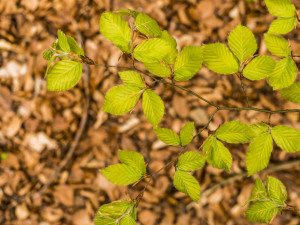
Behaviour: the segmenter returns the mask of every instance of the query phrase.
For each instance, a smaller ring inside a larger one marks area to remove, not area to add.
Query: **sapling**
[[[222,107],[204,98],[191,90],[179,85],[177,81],[186,81],[192,79],[201,68],[203,64],[212,71],[219,74],[232,75],[238,76],[241,80],[246,79],[253,81],[267,79],[270,86],[288,100],[300,104],[300,82],[295,82],[298,71],[292,50],[287,40],[278,34],[284,34],[293,30],[298,22],[295,6],[288,0],[264,0],[270,13],[278,17],[271,25],[264,38],[267,47],[274,57],[256,54],[258,46],[254,35],[250,29],[240,24],[231,31],[228,37],[228,48],[224,43],[204,44],[200,46],[186,46],[179,52],[177,48],[177,41],[165,30],[161,30],[157,22],[146,14],[135,10],[120,10],[113,12],[104,12],[100,19],[100,30],[102,35],[113,44],[131,60],[131,65],[119,72],[119,76],[123,83],[114,87],[107,91],[102,108],[105,112],[115,115],[122,115],[133,110],[138,101],[142,101],[142,107],[146,118],[153,127],[153,131],[161,141],[168,145],[178,146],[180,150],[175,158],[153,174],[147,168],[147,164],[140,153],[133,151],[119,150],[119,163],[99,170],[109,181],[118,185],[134,185],[145,179],[145,185],[138,195],[130,199],[117,201],[102,205],[97,212],[94,223],[98,225],[117,224],[136,225],[137,213],[137,208],[150,182],[165,168],[173,166],[175,170],[173,181],[175,189],[187,195],[198,204],[201,195],[199,181],[189,172],[201,169],[207,163],[216,168],[224,170],[230,173],[232,164],[232,155],[224,143],[241,144],[250,143],[246,156],[246,166],[249,176],[258,173],[268,166],[274,143],[281,149],[290,153],[300,152],[300,131],[292,127],[280,125],[276,126],[271,124],[271,115],[276,114],[299,113],[300,109],[269,110],[262,108],[251,107],[248,96],[243,88],[247,101],[247,107]],[[109,65],[97,64],[87,56],[72,37],[65,35],[62,31],[58,31],[58,38],[43,55],[45,59],[49,61],[46,72],[47,82],[47,89],[53,91],[65,91],[75,86],[81,78],[82,70],[82,63],[96,66],[117,67]],[[164,101],[155,91],[155,83],[159,83],[172,86],[196,97],[200,100],[215,108],[206,125],[196,132],[194,122],[187,122],[178,134],[170,129],[161,127],[160,123],[165,113]],[[249,221],[270,223],[280,211],[288,209],[295,210],[286,203],[287,197],[286,187],[278,179],[268,176],[265,186],[261,180],[257,179],[250,199],[245,204],[253,202],[246,212],[246,216]],[[208,129],[214,115],[220,111],[256,111],[269,114],[269,121],[254,123],[249,125],[237,120],[230,121],[221,125],[214,132]],[[208,137],[202,142],[198,152],[188,150],[188,146],[193,139],[205,130],[209,130]],[[142,62],[146,70],[140,70],[134,66],[135,60]]]

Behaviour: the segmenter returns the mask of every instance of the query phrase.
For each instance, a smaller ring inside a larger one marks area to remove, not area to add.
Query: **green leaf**
[[[280,126],[282,125],[278,126],[272,127],[271,134],[275,142],[281,149],[291,153],[300,151],[300,131],[294,128],[286,126]]]
[[[229,143],[246,143],[252,139],[253,139],[255,135],[250,127],[244,123],[240,121],[236,120],[237,121],[231,121],[224,124],[220,127],[218,129],[215,134],[217,138],[223,141],[225,141]]]
[[[96,215],[94,222],[95,225],[116,225],[116,220],[114,219],[109,218],[101,216],[102,215],[97,216],[99,215]]]
[[[219,169],[223,169],[230,173],[230,169],[232,164],[232,157],[228,149],[219,141],[213,136],[210,136],[205,142],[203,146],[203,151],[205,156],[207,156],[207,162],[213,166],[214,167]]]
[[[97,216],[102,216],[111,218],[116,220],[117,219],[124,215],[126,213],[132,208],[135,203],[134,201],[115,201],[110,203],[102,205],[99,209],[96,215]]]
[[[145,174],[146,172],[146,168],[144,158],[140,153],[133,151],[119,150],[119,158],[122,163],[128,166],[136,168],[139,172],[141,174]]]
[[[236,55],[240,62],[244,62],[248,57],[253,55],[256,52],[257,48],[257,44],[254,36],[251,30],[248,28],[239,24],[235,29],[230,32],[228,39],[228,43],[230,48],[235,55]]]
[[[177,190],[184,193],[192,198],[192,200],[198,203],[200,196],[200,186],[196,179],[191,175],[186,172],[179,170],[178,169],[175,173],[174,180],[174,185]]]
[[[183,48],[183,49],[179,55],[174,65],[174,75],[175,73],[174,79],[177,81],[185,81],[191,79],[198,70],[202,67],[203,57],[202,50],[200,47],[196,46],[188,46]]]
[[[262,133],[253,140],[250,144],[247,152],[246,159],[246,165],[248,173],[248,177],[263,169],[266,168],[269,162],[270,158],[273,148],[273,141],[271,135],[268,133]]]
[[[277,61],[274,69],[268,78],[268,80],[270,84],[273,88],[275,90],[281,88],[285,88],[290,86],[295,80],[297,76],[297,67],[295,63],[291,57],[286,57],[288,58],[284,58],[279,61]]]
[[[54,60],[55,60],[56,56],[53,55],[49,60],[45,74],[45,77],[47,77],[48,72],[51,65]]]
[[[133,18],[137,18],[136,17],[139,13],[139,12],[134,10],[128,9],[122,9],[114,11],[114,12],[120,13],[122,16],[127,15],[125,16],[130,16],[130,14]]]
[[[135,21],[136,28],[142,33],[147,35],[150,36],[157,36],[161,35],[162,31],[161,31],[159,26],[156,21],[147,15],[143,13],[139,13],[136,18]]]
[[[154,38],[145,41],[135,47],[133,54],[136,59],[142,62],[147,63],[154,63],[161,60],[162,59],[168,54],[171,49],[171,48],[170,44],[166,41],[162,39],[158,38]]]
[[[129,215],[126,215],[121,219],[120,224],[121,225],[136,225],[136,223],[133,217]]]
[[[280,94],[286,99],[292,102],[296,103],[300,103],[300,82],[295,82],[290,86],[279,91]]]
[[[119,224],[118,220],[122,220],[127,216],[129,216],[128,212],[129,214],[130,212],[130,217],[133,212],[136,211],[135,201],[116,201],[111,203],[102,205],[99,209],[97,213],[94,221],[95,225],[115,225]],[[123,221],[126,222],[126,221],[127,220]]]
[[[285,202],[287,198],[287,193],[286,188],[281,181],[273,177],[269,176],[267,177],[266,188],[267,192],[270,199],[276,203],[284,207],[285,206],[286,206]]]
[[[188,144],[192,141],[194,133],[194,122],[190,122],[186,123],[184,127],[181,129],[180,134],[180,141],[182,146],[184,146]]]
[[[213,44],[203,45],[203,56],[204,64],[211,70],[217,73],[222,74],[232,74],[238,72],[239,68],[238,60],[236,58],[229,50],[224,44],[218,43]]]
[[[179,158],[176,166],[181,170],[186,171],[191,171],[200,169],[205,163],[206,160],[205,157],[198,153],[191,151],[189,151],[180,156],[180,158]]]
[[[134,167],[129,166],[124,164],[115,164],[109,166],[104,169],[100,170],[100,172],[104,175],[107,180],[115,184],[120,185],[128,185],[134,183],[142,178],[144,174],[142,173]]]
[[[148,121],[154,126],[156,126],[161,120],[164,114],[164,103],[160,97],[156,93],[151,90],[147,89],[143,94],[143,107],[144,113]]]
[[[150,72],[155,75],[161,77],[170,77],[171,73],[171,71],[170,67],[165,61],[161,60],[153,63],[144,63],[145,68]]]
[[[70,36],[66,36],[67,38],[68,43],[70,47],[70,50],[76,54],[84,56],[84,52],[83,51],[79,46],[75,40],[71,37]]]
[[[140,97],[141,93],[141,88],[135,86],[129,85],[120,85],[112,88],[106,93],[104,103],[102,109],[103,111],[116,115],[121,115],[130,111],[133,109]]]
[[[260,179],[258,177],[255,182],[255,185],[252,191],[252,193],[250,199],[244,203],[242,207],[243,207],[247,204],[252,201],[261,200],[261,201],[264,200],[268,200],[268,198],[266,190],[264,185]]]
[[[43,53],[43,58],[48,61],[48,60],[52,59],[51,58],[54,54],[55,53],[50,50],[45,50]]]
[[[175,38],[174,38],[169,34],[167,30],[164,30],[159,37],[160,38],[168,42],[172,48],[176,48],[177,47],[177,43]]]
[[[178,135],[173,131],[169,129],[165,128],[158,128],[154,129],[155,133],[159,139],[163,142],[168,145],[180,145],[180,140]]]
[[[296,11],[295,7],[291,2],[290,0],[265,0],[266,5],[270,13],[273,15],[281,17],[294,17],[296,13]]]
[[[253,187],[251,198],[249,199],[253,200],[264,199],[268,199],[266,190],[264,185],[261,180],[262,179],[257,178],[255,184],[254,189]]]
[[[145,86],[145,84],[142,78],[139,73],[132,71],[122,71],[124,72],[119,72],[119,75],[122,81],[126,84],[136,86],[142,88],[146,87]]]
[[[255,136],[259,136],[259,135],[268,131],[269,127],[267,124],[260,122],[256,122],[258,123],[251,124],[250,127],[255,134]]]
[[[170,44],[171,48],[171,51],[162,59],[168,64],[174,64],[176,58],[178,54],[177,45],[177,43],[175,39],[170,35],[169,34],[165,29],[159,37],[160,38],[166,41]]]
[[[253,203],[246,212],[246,218],[251,222],[257,222],[268,223],[273,220],[280,209],[274,203],[266,201],[256,201],[258,202]]]
[[[284,38],[277,35],[269,34],[264,34],[265,40],[266,45],[269,51],[274,55],[279,56],[286,57],[291,55],[291,51],[290,47],[288,43]]]
[[[58,36],[58,43],[60,47],[64,52],[69,53],[70,51],[70,47],[68,43],[68,41],[66,35],[61,31],[59,29],[57,34]]]
[[[285,34],[291,31],[296,28],[297,20],[297,18],[295,17],[279,17],[272,22],[268,31],[268,33],[281,34]]]
[[[130,29],[128,23],[123,19],[121,15],[109,12],[104,12],[101,16],[99,24],[100,26],[100,31],[106,39],[112,42],[121,50],[125,52],[130,53],[130,52],[131,30]]]
[[[53,66],[50,70],[47,77],[47,89],[51,91],[63,91],[68,90],[75,86],[79,81],[81,77],[82,71],[82,65],[81,63],[68,60],[62,60],[53,65]]]
[[[276,64],[276,61],[272,58],[270,56],[266,56],[262,55],[255,58],[243,69],[243,76],[250,80],[260,80],[265,78],[269,76],[272,72]]]

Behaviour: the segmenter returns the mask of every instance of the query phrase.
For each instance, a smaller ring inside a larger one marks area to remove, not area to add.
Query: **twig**
[[[222,186],[227,184],[232,183],[243,178],[247,177],[248,173],[246,172],[244,172],[240,174],[233,175],[227,178],[207,189],[202,192],[201,196],[204,197],[209,195],[213,192],[215,191]],[[276,164],[270,164],[270,166],[262,172],[272,172],[290,169],[300,165],[300,160],[295,160],[297,161],[289,161],[284,163]]]
[[[248,94],[246,92],[245,86],[243,81],[242,78],[243,77],[240,77],[241,87],[244,94],[245,95],[248,107],[250,107],[250,104]]]

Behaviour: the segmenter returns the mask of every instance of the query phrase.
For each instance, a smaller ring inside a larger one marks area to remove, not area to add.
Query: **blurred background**
[[[113,116],[101,111],[105,92],[120,82],[117,69],[89,66],[84,67],[83,78],[75,88],[64,92],[51,92],[46,90],[46,82],[44,78],[47,62],[42,57],[42,53],[55,40],[58,29],[78,40],[83,46],[87,56],[96,62],[112,65],[130,65],[125,56],[120,58],[121,52],[103,37],[99,31],[99,20],[102,12],[122,9],[134,9],[148,14],[159,22],[157,23],[177,39],[179,50],[188,45],[218,42],[225,43],[229,32],[240,23],[249,27],[255,33],[259,48],[258,54],[269,54],[262,39],[271,22],[275,17],[269,14],[262,0],[193,0],[183,1],[161,0],[130,0],[0,0],[0,151],[1,157],[0,180],[0,224],[11,225],[58,225],[63,224],[90,225],[99,206],[112,201],[126,198],[126,191],[133,199],[146,183],[142,182],[135,187],[119,187],[109,182],[100,174],[99,169],[118,162],[117,153],[118,149],[139,151],[149,164],[149,171],[155,171],[173,159],[179,150],[175,147],[168,147],[158,140],[142,112],[141,102],[136,106],[133,112],[120,116]],[[300,165],[289,166],[289,162],[299,159],[300,153],[289,154],[275,147],[270,160],[276,166],[249,178],[245,172],[245,155],[248,145],[240,145],[226,144],[233,156],[233,162],[231,174],[207,165],[193,174],[200,183],[202,192],[199,204],[193,203],[190,198],[176,191],[172,184],[174,168],[167,168],[152,182],[139,206],[138,213],[138,225],[244,225],[251,224],[244,218],[247,207],[241,208],[242,204],[250,197],[254,182],[258,176],[265,181],[268,174],[278,178],[287,186],[289,203],[300,209]],[[159,85],[156,90],[165,102],[166,112],[160,125],[178,132],[187,121],[195,121],[197,128],[201,128],[207,121],[214,108],[179,90]],[[236,77],[216,74],[203,67],[191,81],[178,83],[221,106],[243,107],[247,105],[239,81]],[[252,106],[274,110],[278,109],[299,108],[300,105],[286,101],[268,85],[266,80],[254,82],[245,81],[246,90],[249,96]],[[226,121],[238,119],[248,124],[260,121],[268,122],[268,114],[251,111],[237,112],[220,111],[216,114],[209,128],[213,130]],[[282,124],[300,129],[299,113],[291,113],[283,115],[272,115],[272,125]],[[300,225],[300,212],[285,211],[277,216],[272,224]],[[300,54],[300,30],[298,29],[286,35],[295,54]],[[197,138],[187,147],[191,150],[197,150],[207,136],[208,132],[202,132],[202,138]],[[300,1],[293,0],[299,13]],[[278,164],[286,162],[286,167],[278,169]]]

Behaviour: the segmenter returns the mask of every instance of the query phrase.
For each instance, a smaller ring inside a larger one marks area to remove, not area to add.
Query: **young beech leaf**
[[[269,127],[267,124],[260,122],[256,122],[258,123],[251,124],[250,127],[255,134],[255,136],[259,136],[259,135],[268,131]]]
[[[300,82],[295,82],[290,86],[279,91],[280,94],[286,99],[292,102],[296,103],[300,103]]]
[[[269,198],[267,197],[267,193],[264,185],[261,180],[262,179],[257,178],[255,184],[254,188],[253,188],[250,200],[252,201],[253,200],[257,200],[261,199],[261,200]]]
[[[104,12],[101,16],[99,24],[100,26],[100,31],[106,39],[114,43],[120,50],[125,52],[130,53],[130,49],[131,31],[127,22],[125,21],[121,15],[109,12]]]
[[[129,211],[135,204],[135,202],[133,201],[115,201],[108,204],[105,204],[100,207],[96,215],[96,217],[99,216],[106,216],[114,219],[118,219],[119,218]]]
[[[60,47],[64,52],[68,53],[70,52],[70,48],[66,35],[61,31],[59,29],[57,34],[58,36],[58,43]]]
[[[200,186],[197,180],[191,175],[184,171],[178,170],[175,173],[174,178],[174,182],[173,180],[174,185],[177,190],[182,192],[191,197],[194,202],[198,203],[200,196]]]
[[[194,75],[202,66],[203,59],[202,48],[201,48],[197,46],[188,46],[183,48],[183,49],[180,53],[174,65],[174,79],[177,81],[185,81],[191,79]]]
[[[66,36],[67,38],[68,43],[70,47],[70,50],[76,54],[84,56],[84,52],[83,51],[79,46],[75,40],[71,37],[70,36]]]
[[[255,185],[252,191],[252,193],[250,199],[245,202],[242,207],[243,207],[249,203],[249,202],[259,200],[263,201],[264,200],[268,200],[268,198],[266,190],[264,185],[260,179],[258,177],[255,182]]]
[[[194,133],[194,122],[188,122],[190,123],[186,123],[184,127],[181,129],[180,134],[180,141],[182,146],[184,146],[188,144],[192,141]]]
[[[176,48],[177,47],[177,43],[175,38],[174,38],[169,34],[167,30],[164,30],[159,37],[160,38],[166,41],[170,44],[172,48]]]
[[[151,90],[147,89],[143,94],[143,102],[142,106],[143,106],[144,113],[147,119],[153,126],[157,126],[157,125],[161,120],[164,114],[164,104],[161,98],[156,93]]]
[[[163,142],[168,145],[180,145],[180,139],[178,135],[173,131],[169,129],[165,128],[158,128],[154,129],[155,133],[159,139]]]
[[[269,34],[264,34],[265,40],[266,45],[268,49],[272,54],[277,56],[286,57],[291,55],[291,51],[290,47],[288,43],[284,38],[277,35]]]
[[[122,163],[128,166],[130,166],[136,168],[141,174],[145,174],[146,172],[146,168],[144,158],[140,153],[134,151],[120,150],[119,151],[119,158]]]
[[[251,222],[257,222],[268,223],[274,219],[279,211],[280,211],[280,208],[275,204],[271,202],[267,201],[258,201],[254,203],[253,203],[246,212],[246,218]]]
[[[142,178],[144,174],[142,173],[134,167],[123,164],[116,164],[108,166],[104,169],[100,170],[100,172],[104,175],[107,180],[115,184],[120,185],[129,185],[133,183],[134,183]]]
[[[136,17],[139,13],[139,12],[134,10],[128,9],[123,9],[119,10],[113,11],[119,13],[123,16],[130,16],[130,14],[133,18],[137,18]]]
[[[144,63],[145,68],[150,72],[155,75],[161,77],[170,77],[171,73],[171,69],[170,67],[165,61],[161,60],[153,63]]]
[[[62,60],[53,65],[48,74],[47,79],[47,89],[51,91],[63,91],[68,90],[75,86],[79,81],[81,77],[82,71],[82,65],[81,63],[68,60]],[[50,63],[51,59],[49,62]]]
[[[174,64],[176,58],[178,54],[177,45],[177,43],[175,39],[170,35],[169,34],[166,30],[164,30],[159,37],[160,38],[166,41],[170,44],[171,48],[171,50],[162,60],[168,64]]]
[[[135,201],[116,201],[111,203],[102,205],[96,214],[95,219],[94,221],[95,225],[117,225],[119,220],[132,213],[136,208],[135,203],[136,205]]]
[[[149,36],[157,36],[161,35],[162,31],[161,31],[159,26],[157,22],[153,19],[147,15],[143,13],[139,13],[136,17],[135,20],[135,25],[138,30],[138,31]]]
[[[254,36],[251,30],[248,28],[240,24],[230,32],[228,39],[228,43],[230,48],[235,55],[236,55],[240,62],[244,62],[248,57],[253,55],[256,52],[257,48],[257,44]]]
[[[268,133],[262,133],[253,140],[250,144],[247,152],[246,159],[246,165],[248,172],[248,176],[250,176],[255,173],[262,170],[262,169],[266,168],[269,162],[270,158],[273,148],[273,141],[271,135]]]
[[[204,154],[207,158],[207,162],[213,166],[214,167],[219,169],[223,169],[230,173],[230,169],[232,164],[232,157],[228,149],[219,141],[213,136],[209,136],[204,143],[203,148],[203,152]]]
[[[236,58],[229,50],[224,44],[218,43],[213,43],[215,44],[210,44],[202,46],[203,50],[203,60],[205,65],[211,70],[217,73],[222,74],[232,74],[238,72],[239,68],[238,60]]]
[[[155,38],[144,41],[140,44],[136,46],[133,52],[135,59],[145,63],[154,63],[161,60],[162,59],[170,52],[171,48],[170,44],[166,41],[160,38]]]
[[[297,71],[298,73],[297,67],[295,63],[291,57],[286,57],[288,58],[284,58],[279,61],[277,61],[275,66],[272,72],[268,78],[268,80],[270,84],[273,88],[275,90],[281,88],[285,88],[290,86],[295,80],[297,76]]]
[[[269,56],[263,56],[263,55],[255,58],[244,68],[242,72],[244,77],[245,77],[250,80],[260,80],[265,78],[269,76],[272,72],[276,64],[276,61],[272,58]]]
[[[275,142],[281,149],[286,151],[289,152],[296,152],[300,151],[300,131],[296,129],[291,127],[285,126],[279,125],[281,126],[276,126],[272,128],[271,133],[272,136]]]
[[[114,115],[120,115],[128,112],[133,109],[140,97],[141,93],[141,88],[136,86],[130,85],[120,85],[112,88],[106,93],[102,110],[106,112],[110,113]]]
[[[56,56],[53,55],[49,60],[45,74],[45,77],[47,77],[48,72],[51,65],[54,60],[55,60]]]
[[[291,2],[290,0],[265,0],[266,5],[270,13],[273,15],[281,17],[294,17],[296,13],[296,11],[295,7]]]
[[[110,217],[105,217],[101,215],[96,215],[96,216],[94,220],[94,225],[116,225],[116,220],[114,219],[108,218]]]
[[[268,33],[281,34],[285,34],[291,31],[296,28],[297,20],[298,19],[294,16],[295,17],[280,17],[274,20],[271,24],[269,28]]]
[[[145,84],[142,78],[139,73],[132,71],[122,71],[124,72],[119,72],[119,75],[122,81],[126,84],[136,86],[140,88],[144,88],[145,86]]]
[[[273,177],[269,176],[267,177],[266,188],[267,192],[270,199],[276,203],[284,207],[285,205],[286,207],[285,202],[287,198],[287,193],[286,188],[281,181]]]
[[[134,218],[133,217],[129,215],[126,215],[121,219],[120,224],[121,225],[135,225],[138,223],[136,223]]]
[[[200,169],[205,163],[206,160],[205,157],[198,153],[191,151],[189,151],[180,156],[180,157],[178,160],[177,165],[178,169],[185,171],[191,171]]]
[[[48,61],[48,60],[52,59],[51,58],[54,54],[55,53],[50,50],[45,50],[43,53],[43,58]]]
[[[215,134],[217,138],[223,141],[230,143],[246,143],[253,139],[255,135],[251,128],[247,125],[241,122],[241,121],[235,120],[237,121],[231,121],[224,124],[220,127],[217,130]]]

